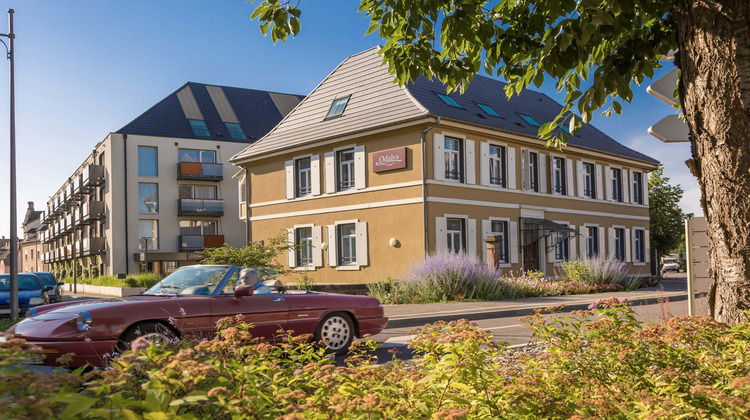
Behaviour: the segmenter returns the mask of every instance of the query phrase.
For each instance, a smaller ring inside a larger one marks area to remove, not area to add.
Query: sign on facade
[[[406,147],[401,147],[398,148],[372,153],[372,168],[375,173],[388,171],[406,168],[407,163],[406,152]]]

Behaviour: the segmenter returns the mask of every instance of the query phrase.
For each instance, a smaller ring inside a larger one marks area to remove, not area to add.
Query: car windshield
[[[56,283],[54,279],[51,275],[39,274],[37,274],[37,276],[45,286],[56,286]]]
[[[677,262],[677,260],[675,259],[664,259],[664,263],[667,264],[676,264]]]
[[[179,269],[167,277],[145,292],[146,295],[211,295],[231,267],[219,266],[192,266]]]

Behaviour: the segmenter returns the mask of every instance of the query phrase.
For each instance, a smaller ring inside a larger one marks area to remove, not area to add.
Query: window
[[[180,184],[179,187],[179,199],[202,199],[213,200],[217,199],[217,187],[214,185],[202,185],[184,184]]]
[[[477,103],[477,106],[483,110],[486,113],[493,116],[499,117],[499,114],[492,108],[488,105]]]
[[[238,123],[225,123],[225,125],[229,133],[231,138],[240,140],[244,140],[247,138],[246,137],[241,127]]]
[[[238,185],[239,185],[239,190],[240,202],[242,203],[246,203],[247,201],[247,176],[243,175]]]
[[[554,237],[556,242],[555,253],[555,259],[558,261],[569,261],[569,237],[567,232],[557,232]],[[570,225],[563,223],[559,224],[566,226]]]
[[[354,223],[347,224],[337,225],[339,257],[338,264],[342,266],[351,265],[356,265],[356,227]]]
[[[453,107],[462,108],[460,104],[453,98],[447,95],[438,93],[435,93],[444,103],[448,105]]]
[[[509,263],[508,240],[508,221],[491,221],[491,234],[500,237],[499,248],[499,264],[505,264]]]
[[[518,115],[529,124],[533,126],[540,126],[540,124],[536,122],[533,118],[524,114],[520,114],[520,112]]]
[[[554,188],[553,192],[558,194],[565,195],[567,194],[566,189],[566,175],[565,158],[555,157],[553,159],[553,179],[554,183],[553,188]]]
[[[138,146],[138,176],[158,176],[158,163],[157,158],[158,156],[156,147]]]
[[[326,118],[335,116],[342,115],[348,103],[350,96],[345,97],[337,99],[333,101]]]
[[[216,151],[206,150],[184,149],[179,149],[178,154],[178,160],[181,162],[189,162],[212,163],[216,163]]]
[[[645,230],[641,229],[635,229],[634,234],[634,262],[638,262],[641,263],[645,262]]]
[[[139,213],[159,213],[158,184],[154,183],[138,183],[139,202]]]
[[[354,162],[354,149],[345,149],[337,152],[336,159],[337,157],[337,165],[338,191],[344,191],[355,187]]]
[[[621,170],[617,168],[611,168],[612,188],[612,199],[615,201],[622,202],[622,185]]]
[[[449,252],[457,253],[465,251],[465,220],[460,218],[449,218],[446,220],[447,242]]]
[[[463,163],[462,154],[461,140],[446,137],[444,145],[445,171],[445,179],[454,180],[461,182],[463,178],[462,175],[463,171],[462,164]]]
[[[506,179],[505,174],[506,170],[505,165],[505,147],[490,145],[489,147],[490,169],[490,184],[506,187]]]
[[[529,160],[528,164],[529,166],[528,170],[529,182],[529,189],[538,192],[539,190],[539,180],[538,178],[539,174],[538,153],[534,152],[529,152],[528,154]]]
[[[624,261],[626,252],[625,247],[625,230],[622,228],[614,228],[614,251],[616,260]]]
[[[593,257],[598,256],[599,252],[599,242],[598,227],[592,227],[588,226],[590,227],[586,227],[586,253],[587,257]]]
[[[158,220],[139,220],[139,250],[158,250]]]
[[[639,204],[643,204],[643,174],[640,172],[633,172],[633,202]]]
[[[302,197],[311,193],[311,159],[308,157],[295,160],[296,186],[296,197]]]
[[[297,259],[296,263],[297,267],[312,266],[313,264],[312,227],[295,228],[295,245],[297,246],[296,255]]]
[[[179,235],[193,235],[198,236],[213,235],[217,235],[218,230],[217,227],[218,223],[214,220],[179,220]]]
[[[210,133],[206,125],[205,121],[199,120],[188,119],[192,130],[195,136],[210,137]]]
[[[596,188],[595,167],[593,163],[583,163],[583,172],[584,196],[589,198],[596,199]]]

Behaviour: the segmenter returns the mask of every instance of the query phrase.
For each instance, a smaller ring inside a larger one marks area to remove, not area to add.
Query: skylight
[[[451,97],[450,96],[438,93],[435,93],[443,102],[450,106],[456,107],[458,108],[462,108],[460,104],[457,102]]]
[[[484,112],[490,115],[499,117],[499,115],[493,108],[488,105],[479,103],[476,103]]]
[[[330,117],[337,116],[343,114],[345,108],[349,100],[350,96],[347,97],[336,99],[333,102],[326,117]]]
[[[539,127],[541,125],[535,121],[532,117],[522,114],[519,113],[518,115],[523,119],[530,125]]]
[[[194,135],[206,137],[210,137],[210,133],[206,125],[205,121],[199,120],[188,119],[189,122]]]
[[[240,125],[236,123],[225,123],[225,125],[229,133],[231,138],[236,139],[243,140],[247,139]]]

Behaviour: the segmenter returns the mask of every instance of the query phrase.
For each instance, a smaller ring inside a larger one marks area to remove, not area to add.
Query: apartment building
[[[224,205],[239,202],[238,190],[232,176],[236,170],[224,161],[265,134],[299,103],[301,96],[247,89],[209,85],[189,82],[122,128],[107,135],[51,197],[41,218],[46,227],[41,239],[50,249],[42,255],[42,260],[54,267],[77,264],[96,273],[111,275],[149,271],[168,273],[183,265],[194,264],[201,258],[197,251],[226,244],[241,246],[247,242],[244,223],[240,221],[236,205]]]
[[[42,254],[47,251],[47,247],[40,239],[42,232],[41,216],[43,212],[35,210],[33,202],[28,202],[28,206],[22,223],[23,237],[19,242],[18,253],[18,262],[19,272],[36,272],[49,270],[49,265],[42,261]]]
[[[502,82],[478,76],[464,94],[447,94],[444,85],[423,78],[400,89],[381,62],[377,47],[347,58],[268,134],[229,160],[241,168],[239,183],[242,197],[239,212],[248,225],[248,236],[251,241],[265,240],[283,230],[298,247],[289,251],[284,263],[324,284],[363,283],[402,275],[430,253],[463,251],[486,258],[484,238],[494,234],[499,248],[499,268],[516,272],[538,270],[552,276],[563,261],[594,255],[611,255],[625,262],[631,275],[649,276],[649,221],[646,173],[658,167],[658,161],[624,146],[588,124],[559,153],[537,138],[538,125],[552,120],[562,107],[544,94],[528,91],[507,100]]]

